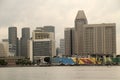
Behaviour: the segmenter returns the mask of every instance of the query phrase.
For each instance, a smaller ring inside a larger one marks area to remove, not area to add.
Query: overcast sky
[[[104,23],[116,23],[117,43],[117,52],[120,53],[120,14],[120,0],[0,0],[0,40],[4,38],[8,38],[8,27],[11,26],[16,26],[18,29],[18,35],[20,38],[21,34],[21,28],[24,27],[30,27],[31,31],[35,29],[37,27],[41,27],[47,25],[51,25],[55,26],[56,32],[56,41],[57,46],[59,43],[59,39],[64,37],[64,28],[70,27],[74,27],[74,20],[78,10],[84,10],[85,13],[89,24]]]

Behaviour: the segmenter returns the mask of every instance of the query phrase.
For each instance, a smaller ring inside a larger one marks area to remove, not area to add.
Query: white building
[[[28,41],[29,43],[28,45],[29,47],[28,51],[29,49],[28,58],[29,56],[31,61],[36,60],[43,59],[43,58],[48,56],[49,57],[56,56],[55,47],[55,37],[53,32],[48,32],[43,29],[45,28],[37,27],[37,29],[32,32],[32,39]]]
[[[8,39],[3,39],[1,43],[0,44],[0,57],[4,57],[13,56],[15,55],[10,54],[9,49],[9,44]]]

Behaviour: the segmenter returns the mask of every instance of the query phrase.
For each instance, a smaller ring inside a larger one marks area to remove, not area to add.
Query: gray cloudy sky
[[[120,53],[120,45],[118,45],[119,44],[120,44],[120,5],[120,0],[0,0],[0,39],[7,38],[8,36],[8,27],[11,26],[16,26],[18,29],[18,35],[20,38],[21,34],[21,30],[19,30],[23,27],[30,27],[31,29],[31,31],[37,27],[41,27],[45,25],[51,25],[55,26],[56,30],[56,42],[58,46],[58,41],[59,39],[64,37],[64,28],[69,27],[74,27],[74,20],[78,10],[84,10],[87,17],[88,21],[89,24],[100,23],[116,23],[117,37],[117,48],[117,52]]]

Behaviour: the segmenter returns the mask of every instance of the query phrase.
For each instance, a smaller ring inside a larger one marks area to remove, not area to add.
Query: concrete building
[[[5,51],[4,45],[1,43],[0,44],[0,57],[6,57],[7,55]]]
[[[9,44],[8,39],[3,39],[2,41],[3,47],[4,45],[5,57],[12,56],[13,56],[13,55],[9,53]]]
[[[18,54],[18,43],[17,32],[17,28],[15,27],[9,27],[8,33],[9,37],[8,35],[9,43],[9,52],[15,56],[19,55]]]
[[[50,25],[46,26],[44,26],[43,29],[45,32],[49,32],[52,36],[51,35],[52,39],[51,37],[52,41],[52,51],[54,51],[52,55],[56,56],[56,52],[55,39],[55,27]]]
[[[48,56],[49,57],[56,56],[55,45],[54,33],[52,32],[45,31],[44,28],[40,27],[37,27],[36,30],[34,30],[32,34],[32,38],[29,42],[29,47],[30,53],[29,51],[29,56],[31,59],[31,61],[35,60],[35,61],[40,59],[44,59],[43,58]]]
[[[84,11],[80,10],[80,12],[79,10],[75,19],[75,53],[79,55],[79,54],[83,54],[84,53],[83,50],[83,44],[84,46],[83,41],[83,25],[87,24],[87,22],[88,24],[87,19],[85,15]]]
[[[20,47],[21,51],[20,54],[21,52],[20,56],[27,57],[28,56],[27,53],[28,53],[27,50],[28,52],[27,48],[28,50],[27,46],[28,48],[27,43],[30,38],[30,28],[22,28],[22,32],[21,43],[21,49]]]
[[[55,33],[55,27],[53,26],[44,26],[43,29],[47,32],[51,32]]]
[[[75,51],[75,28],[73,28],[71,29],[72,35],[71,33],[72,39],[72,44],[71,42],[72,46],[72,55],[76,54]]]
[[[83,34],[84,40],[83,38],[84,42],[84,53],[93,54],[104,54],[102,55],[107,54],[114,55],[116,52],[116,38],[115,34],[116,30],[114,29],[116,29],[115,25],[116,27],[115,23],[105,23],[101,24],[90,24],[82,26],[84,27],[84,36]]]
[[[9,44],[8,39],[3,39],[1,43],[0,44],[0,57],[5,57],[12,56],[9,52]]]
[[[97,24],[88,24],[87,19],[83,10],[79,10],[81,11],[78,11],[78,13],[75,19],[75,53],[77,53],[77,55],[86,56],[84,55],[93,54],[108,54],[112,55],[116,54],[116,27],[115,23],[111,23]]]
[[[60,39],[60,43],[59,54],[59,55],[63,56],[61,55],[65,55],[65,40],[64,39]]]
[[[64,32],[65,44],[65,55],[68,56],[72,56],[73,55],[75,50],[73,49],[75,49],[74,46],[75,42],[74,44],[75,41],[73,40],[75,39],[74,32],[74,28],[66,28]]]

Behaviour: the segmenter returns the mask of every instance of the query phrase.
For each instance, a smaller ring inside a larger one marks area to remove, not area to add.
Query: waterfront
[[[53,67],[6,67],[0,68],[0,80],[120,80],[120,67],[118,66],[63,66],[57,67],[59,66],[55,67],[57,66]]]

